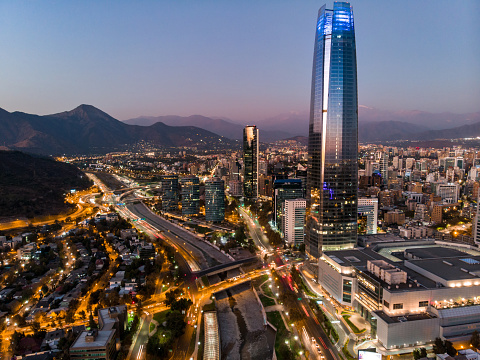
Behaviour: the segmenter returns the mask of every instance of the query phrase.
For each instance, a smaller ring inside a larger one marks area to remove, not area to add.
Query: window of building
[[[429,302],[427,301],[420,301],[419,303],[419,307],[428,307]]]
[[[351,302],[352,283],[352,281],[347,279],[343,279],[343,301],[346,302]]]
[[[399,309],[403,309],[403,303],[396,303],[398,304],[393,304],[393,309],[395,310]]]
[[[384,306],[387,306],[385,307],[390,308],[389,305],[389,304],[385,299],[383,302]]]

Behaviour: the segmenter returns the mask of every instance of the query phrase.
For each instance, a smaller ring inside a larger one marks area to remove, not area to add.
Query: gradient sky
[[[121,120],[142,115],[191,115],[222,116],[238,120],[257,120],[291,111],[307,111],[309,107],[315,24],[318,9],[325,1],[240,0],[164,1],[16,1],[0,0],[0,107],[12,111],[46,114],[72,109],[82,103],[92,104]],[[480,1],[409,0],[395,1],[352,0],[356,30],[359,104],[389,110],[421,110],[435,112],[474,112],[480,109]]]

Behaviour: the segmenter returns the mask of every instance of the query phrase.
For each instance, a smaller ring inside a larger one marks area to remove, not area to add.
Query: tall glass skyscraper
[[[312,258],[318,258],[324,250],[342,249],[354,247],[357,241],[357,188],[358,114],[356,52],[353,13],[352,7],[346,2],[334,2],[333,11],[324,6],[320,8],[317,21],[313,64],[309,129],[307,190],[310,201],[310,207],[306,227],[306,251]]]
[[[162,190],[163,194],[162,199],[162,211],[174,211],[178,209],[179,194],[178,183],[178,175],[162,175],[161,178]]]
[[[259,146],[259,132],[256,126],[247,126],[244,128],[243,141],[243,149],[244,171],[244,195],[246,198],[255,199],[258,195],[258,168]]]
[[[187,216],[198,215],[199,210],[200,198],[200,185],[199,178],[195,176],[185,176],[180,181],[182,188],[181,192],[182,198],[181,202],[182,204],[182,215]]]
[[[220,179],[216,178],[211,178],[205,182],[205,218],[207,222],[220,222],[224,220],[225,216],[225,200],[224,181]]]

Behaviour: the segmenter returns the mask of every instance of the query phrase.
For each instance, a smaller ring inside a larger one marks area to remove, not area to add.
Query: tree
[[[414,349],[413,354],[415,360],[419,360],[419,359],[427,357],[427,353],[426,349],[422,347],[423,348],[420,348]]]
[[[287,344],[283,343],[281,343],[278,348],[278,358],[284,359],[287,360],[294,360],[295,358],[295,356]]]
[[[14,331],[14,333],[12,334],[10,346],[11,346],[11,350],[12,350],[14,354],[19,351],[18,347],[19,347],[20,340],[25,337],[24,333],[19,333],[21,332]]]
[[[189,307],[193,304],[191,300],[186,298],[180,298],[180,299],[173,302],[170,307],[172,311],[173,310],[176,310],[181,312],[184,311],[188,310]]]
[[[439,338],[437,337],[434,342],[433,349],[433,350],[435,353],[436,354],[443,354],[447,351],[446,350],[444,346],[443,341]]]
[[[89,318],[89,327],[92,329],[94,329],[98,328],[97,324],[94,319],[92,313],[90,313]]]
[[[297,308],[290,308],[288,312],[289,317],[292,322],[296,322],[301,320],[305,317],[304,316]]]
[[[445,340],[444,343],[444,345],[446,349],[446,353],[453,357],[457,354],[457,351],[453,346],[452,342]]]
[[[165,301],[165,305],[170,307],[172,303],[176,301],[176,299],[180,294],[181,293],[180,289],[174,289],[176,290],[172,290],[165,293],[166,300]]]
[[[476,329],[472,334],[470,341],[470,343],[473,347],[478,348],[480,347],[480,335],[478,331]]]
[[[454,356],[456,355],[457,351],[453,346],[451,342],[447,340],[443,341],[439,338],[436,338],[433,347],[435,354],[444,354],[446,353],[453,357]]]
[[[300,244],[298,249],[303,255],[305,252],[305,245],[303,242],[302,244]]]
[[[34,334],[38,333],[41,327],[39,322],[37,321],[33,321],[31,324],[31,328],[34,333]]]
[[[178,337],[182,335],[184,331],[186,324],[184,320],[184,316],[178,311],[172,311],[167,314],[166,321],[166,326],[171,332],[174,337]]]
[[[80,314],[81,319],[84,320],[86,319],[86,314],[84,310],[81,310],[79,314]]]
[[[245,227],[242,223],[237,230],[235,232],[235,239],[237,243],[242,243],[244,242],[246,238],[245,231]]]

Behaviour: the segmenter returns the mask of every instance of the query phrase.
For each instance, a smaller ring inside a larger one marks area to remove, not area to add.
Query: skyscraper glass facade
[[[309,130],[307,191],[310,201],[310,207],[306,227],[306,251],[312,258],[318,258],[323,250],[349,248],[353,247],[357,241],[357,191],[358,111],[357,88],[356,53],[353,12],[352,7],[347,2],[335,2],[332,10],[321,7],[318,14],[314,52]]]
[[[258,194],[258,167],[259,143],[258,130],[256,126],[247,126],[244,128],[243,145],[244,175],[244,197],[252,199],[257,198]]]
[[[200,193],[200,187],[199,178],[195,176],[189,176],[181,179],[180,181],[182,188],[181,192],[182,198],[181,202],[182,206],[182,216],[188,216],[197,215],[199,211]]]
[[[205,186],[205,215],[206,221],[211,222],[220,222],[224,220],[225,216],[225,202],[224,181],[218,178],[214,178],[206,181]]]
[[[178,181],[178,175],[165,175],[161,177],[162,190],[163,194],[162,199],[162,211],[173,211],[178,209],[179,194]]]

